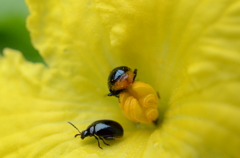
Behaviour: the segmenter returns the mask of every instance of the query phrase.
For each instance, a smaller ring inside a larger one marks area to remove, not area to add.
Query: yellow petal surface
[[[1,93],[2,99],[0,100],[1,110],[0,125],[1,129],[0,140],[0,156],[3,157],[75,157],[81,155],[88,157],[101,157],[104,155],[109,157],[114,156],[113,149],[122,154],[133,155],[137,156],[145,145],[140,143],[143,139],[146,141],[151,131],[145,130],[144,132],[136,130],[136,125],[130,122],[119,112],[118,105],[110,104],[106,104],[108,98],[103,95],[96,97],[94,102],[90,99],[87,101],[83,93],[78,92],[74,92],[74,86],[63,85],[70,82],[65,79],[65,74],[61,74],[57,69],[50,69],[46,68],[41,64],[33,64],[25,61],[20,53],[9,49],[5,49],[4,56],[0,58],[0,75]],[[102,119],[110,119],[119,122],[125,128],[124,137],[115,141],[106,141],[112,146],[105,146],[101,141],[101,145],[105,150],[98,149],[97,142],[94,138],[86,138],[83,140],[74,137],[78,132],[66,122],[70,121],[76,125],[80,130],[85,130],[92,122]],[[139,147],[133,150],[127,147],[126,144],[133,144],[138,143]],[[134,139],[138,140],[135,143]],[[122,155],[117,156],[121,157]]]
[[[109,1],[77,0],[61,1],[51,0],[47,1],[27,0],[30,14],[27,25],[34,45],[47,63],[48,67],[38,64],[33,64],[25,61],[20,53],[9,49],[4,50],[4,57],[0,57],[0,98],[0,157],[123,157],[240,157],[239,150],[240,143],[239,104],[240,74],[239,70],[240,56],[240,28],[240,2],[236,0],[230,0],[168,1],[164,0],[156,1],[131,1],[123,0]],[[161,98],[159,106],[165,110],[161,115],[162,122],[156,127],[135,124],[127,120],[122,114],[119,108],[117,99],[105,97],[108,92],[106,80],[110,70],[120,65],[124,65],[138,69],[138,75],[136,79],[149,84],[160,93]],[[111,119],[120,123],[125,130],[124,137],[108,143],[112,146],[106,146],[102,143],[103,150],[99,149],[94,138],[77,139],[73,137],[77,132],[67,121],[74,123],[80,130],[84,130],[90,123],[100,119]]]

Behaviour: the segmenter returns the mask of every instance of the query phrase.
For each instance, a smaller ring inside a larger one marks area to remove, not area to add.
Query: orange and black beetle
[[[125,89],[131,84],[133,83],[137,74],[137,70],[136,68],[133,72],[129,67],[124,66],[120,66],[112,70],[108,78],[108,86],[110,93],[109,92],[108,96],[114,96],[118,97],[119,93],[120,93]]]

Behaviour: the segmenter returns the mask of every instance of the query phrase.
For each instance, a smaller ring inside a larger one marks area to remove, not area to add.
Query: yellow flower
[[[147,0],[139,1],[118,0],[112,1],[97,0],[93,1],[80,0],[64,1],[51,0],[47,1],[27,0],[30,12],[27,26],[31,34],[33,45],[38,49],[48,66],[27,62],[18,51],[4,49],[4,56],[0,58],[0,97],[0,157],[143,157],[240,157],[239,147],[240,143],[240,96],[240,44],[240,2],[236,0],[178,1],[151,1]],[[105,97],[108,92],[107,85],[107,76],[112,68],[123,65],[138,69],[138,80],[151,85],[161,96],[158,106],[163,109],[160,114],[160,121],[157,127],[134,123],[125,118],[118,105],[118,100],[113,97]],[[110,146],[102,144],[103,150],[99,149],[95,138],[78,139],[73,136],[78,133],[66,121],[74,123],[81,131],[93,122],[101,119],[110,119],[118,122],[124,127],[124,137],[115,141],[109,142]]]

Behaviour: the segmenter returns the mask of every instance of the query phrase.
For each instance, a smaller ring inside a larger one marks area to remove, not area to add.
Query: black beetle
[[[122,126],[118,123],[114,121],[110,120],[99,120],[92,123],[92,124],[87,127],[87,129],[81,132],[80,131],[77,127],[70,122],[67,122],[70,124],[75,128],[78,130],[79,134],[76,134],[75,137],[80,136],[81,136],[81,139],[83,139],[88,136],[92,137],[93,135],[95,138],[98,142],[98,147],[102,149],[101,145],[100,147],[99,139],[100,139],[104,142],[103,143],[109,146],[109,144],[105,143],[103,139],[108,140],[113,140],[116,138],[120,138],[122,137],[124,132]]]
[[[133,83],[137,74],[137,70],[136,68],[133,72],[129,67],[125,66],[119,66],[121,67],[116,67],[116,68],[112,70],[108,78],[108,86],[110,93],[109,92],[108,96],[114,96],[118,97],[119,93],[120,93],[125,89],[131,84]]]

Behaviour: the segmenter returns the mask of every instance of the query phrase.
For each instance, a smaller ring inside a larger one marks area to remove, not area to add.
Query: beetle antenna
[[[71,122],[67,122],[71,125],[81,134],[80,130],[73,124]]]

